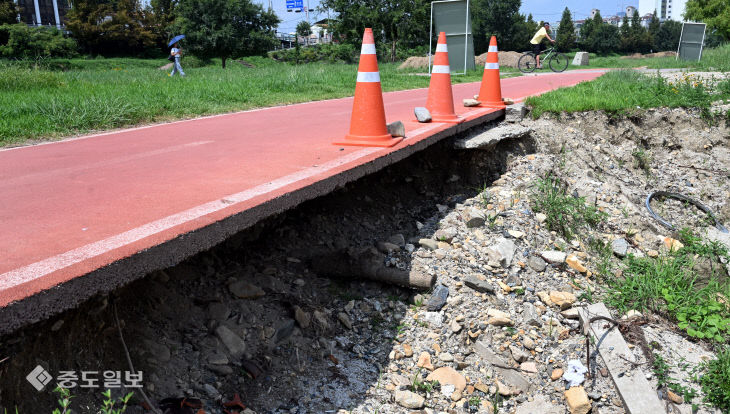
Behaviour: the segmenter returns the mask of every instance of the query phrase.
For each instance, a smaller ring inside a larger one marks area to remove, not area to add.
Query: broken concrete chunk
[[[405,137],[405,128],[402,122],[400,121],[396,121],[387,125],[387,129],[388,133],[394,137]]]
[[[423,107],[417,107],[414,109],[414,113],[418,122],[423,123],[431,122],[432,118],[430,113],[427,108]]]
[[[500,142],[504,140],[522,138],[528,136],[533,132],[532,128],[525,127],[515,124],[505,124],[486,131],[477,135],[455,141],[454,147],[457,149],[471,149],[490,150]]]
[[[481,102],[475,99],[464,99],[463,101],[463,105],[466,107],[473,107],[478,106],[482,103]]]

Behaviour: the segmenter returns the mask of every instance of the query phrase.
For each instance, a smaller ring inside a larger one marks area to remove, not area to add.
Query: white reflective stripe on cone
[[[488,48],[488,52],[498,52],[498,50],[497,46],[489,46]]]
[[[434,65],[432,68],[432,73],[450,74],[450,66],[448,65]]]
[[[497,63],[486,63],[485,65],[485,69],[499,69],[499,64]]]
[[[357,78],[357,82],[364,82],[371,83],[380,82],[380,79],[379,72],[358,72]]]
[[[436,52],[448,52],[448,49],[446,44],[438,44],[436,48]]]
[[[376,54],[376,49],[374,44],[367,44],[363,43],[361,49],[361,54],[369,54],[373,55]]]

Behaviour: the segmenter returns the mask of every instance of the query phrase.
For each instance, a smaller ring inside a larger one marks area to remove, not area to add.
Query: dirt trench
[[[545,353],[531,352],[541,371],[530,377],[530,390],[497,403],[500,412],[511,412],[540,396],[562,405],[562,385],[549,379],[551,371],[565,363],[560,357],[584,357],[575,323],[542,306],[536,290],[571,290],[578,296],[586,292],[572,288],[577,277],[600,297],[602,287],[589,277],[551,266],[539,273],[524,265],[502,270],[494,268],[480,250],[469,247],[470,240],[486,245],[496,238],[509,237],[519,244],[520,261],[558,245],[579,249],[544,228],[530,209],[529,192],[536,179],[551,171],[566,181],[571,191],[608,212],[611,218],[595,234],[605,237],[635,233],[636,252],[657,249],[663,236],[673,235],[646,214],[643,204],[647,193],[655,189],[684,193],[701,201],[729,224],[730,166],[730,131],[725,124],[711,126],[694,111],[658,109],[622,119],[597,112],[522,120],[521,124],[534,130],[529,138],[500,142],[493,151],[457,151],[449,139],[386,169],[266,221],[177,266],[150,275],[107,296],[94,298],[76,309],[0,338],[0,379],[0,412],[50,413],[57,400],[47,387],[38,393],[24,378],[38,364],[55,377],[61,371],[128,371],[113,312],[116,307],[135,369],[144,373],[144,389],[154,403],[166,397],[194,397],[202,399],[207,413],[223,413],[220,401],[229,401],[237,393],[250,409],[257,413],[408,412],[394,397],[407,378],[422,369],[414,367],[419,349],[432,352],[441,364],[458,367],[473,386],[488,385],[455,402],[433,391],[426,408],[454,412],[468,412],[466,398],[481,397],[479,412],[490,412],[485,401],[497,395],[493,373],[471,349],[470,335],[477,331],[500,352],[523,330],[533,331],[520,316],[529,301],[541,309],[543,318],[558,318],[561,328],[545,327],[534,336]],[[346,273],[338,278],[323,277],[312,269],[313,258],[363,249],[379,255],[385,268],[402,270],[415,269],[433,276],[451,292],[444,315],[451,325],[428,326],[421,302],[431,299],[430,293],[357,279]],[[517,276],[527,287],[521,296],[509,291],[474,294],[462,284],[472,270],[504,282]],[[465,206],[483,208],[492,222],[475,229],[454,230],[454,242],[446,242],[440,231],[465,224],[452,220]],[[609,379],[599,377],[594,404],[607,413],[623,413]],[[655,209],[679,225],[703,227],[702,217],[668,201]],[[102,388],[73,388],[75,413],[96,413]],[[490,326],[479,319],[490,307],[510,311],[517,331]],[[687,353],[709,354],[702,344],[682,343]],[[128,413],[142,413],[138,391]],[[240,339],[237,350],[229,346],[230,333]],[[405,345],[412,345],[417,354],[409,357]],[[670,328],[660,323],[652,326],[660,332]],[[449,349],[432,351],[440,343]],[[590,268],[590,253],[583,259]]]
[[[55,409],[57,396],[50,392],[53,382],[39,393],[24,378],[38,364],[54,376],[61,371],[97,371],[98,383],[103,384],[102,371],[129,371],[114,316],[115,305],[136,370],[144,373],[145,391],[153,402],[166,397],[193,396],[204,399],[209,413],[222,412],[219,400],[229,401],[236,393],[257,412],[271,412],[301,405],[311,412],[358,404],[361,392],[378,379],[378,372],[391,350],[389,339],[408,301],[417,291],[345,277],[338,279],[320,277],[310,270],[312,257],[376,245],[379,240],[401,239],[401,245],[416,242],[422,225],[434,227],[440,206],[452,206],[476,194],[484,185],[500,176],[511,157],[534,150],[534,141],[505,142],[489,155],[454,150],[449,139],[384,170],[252,227],[210,250],[193,257],[175,267],[151,274],[106,296],[93,298],[76,309],[0,338],[0,354],[10,357],[0,365],[0,412],[41,413]],[[361,344],[354,344],[362,361],[334,350],[338,346],[354,347],[338,336],[346,329],[334,309],[346,306],[354,298],[366,300],[364,312],[374,313],[377,323],[353,321],[355,332],[361,335]],[[102,388],[77,388],[72,389],[75,412],[90,413],[100,406]],[[217,327],[225,326],[245,341],[245,352],[233,356],[216,334]],[[391,254],[385,266],[402,269],[411,268],[409,254]],[[306,393],[314,387],[323,387],[321,400],[308,399]],[[142,412],[138,391],[128,412]],[[331,383],[351,389],[347,396],[326,387]],[[387,329],[369,329],[378,324],[388,324]],[[466,133],[475,133],[485,127],[478,127]],[[134,391],[122,388],[114,392]]]

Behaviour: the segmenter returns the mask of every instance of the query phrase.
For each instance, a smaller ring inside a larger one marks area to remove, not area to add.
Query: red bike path
[[[387,122],[404,120],[407,138],[392,148],[341,147],[330,144],[348,133],[353,98],[337,99],[247,111],[110,132],[44,144],[0,150],[0,332],[16,328],[23,323],[36,321],[76,304],[98,292],[110,290],[160,268],[167,267],[208,248],[264,218],[331,191],[344,184],[388,166],[450,135],[500,116],[502,111],[482,108],[464,108],[459,102],[478,93],[479,83],[453,85],[457,113],[468,121],[462,124],[415,123],[413,107],[425,105],[427,89],[384,93]],[[503,96],[518,99],[599,77],[602,69],[502,79]]]

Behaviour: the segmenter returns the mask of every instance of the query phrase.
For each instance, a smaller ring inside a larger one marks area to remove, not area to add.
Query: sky
[[[613,15],[631,5],[638,8],[638,0],[566,0],[562,1],[548,0],[523,0],[520,12],[525,15],[532,13],[534,19],[555,22],[559,21],[566,6],[570,9],[574,19],[582,19],[590,14],[591,9],[595,8],[599,9],[604,17]],[[293,32],[300,21],[307,20],[304,12],[298,13],[286,12],[286,0],[271,0],[273,8],[282,21],[279,25],[278,31],[285,33]],[[310,22],[312,23],[327,17],[326,13],[318,14],[310,11]],[[319,0],[303,0],[305,7],[309,1],[310,10],[315,9],[319,4]],[[269,0],[253,0],[268,9]]]

